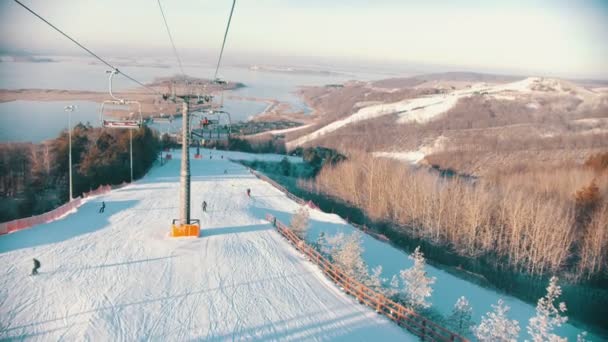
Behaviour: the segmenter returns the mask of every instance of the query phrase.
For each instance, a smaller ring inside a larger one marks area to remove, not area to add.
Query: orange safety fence
[[[113,186],[107,185],[100,185],[97,189],[83,193],[83,197],[78,197],[67,203],[46,213],[25,218],[18,219],[2,223],[0,223],[0,235],[9,233],[20,230],[29,228],[36,225],[51,222],[63,216],[79,206],[83,203],[83,199],[89,197],[107,193],[112,190]],[[121,183],[123,184],[113,187],[115,188],[121,188],[129,183]]]
[[[272,223],[280,234],[284,237],[298,250],[307,256],[309,260],[321,268],[325,275],[344,290],[348,294],[353,296],[361,303],[373,308],[377,312],[386,316],[397,324],[403,327],[423,340],[430,341],[468,341],[467,339],[442,327],[430,320],[418,314],[411,309],[386,297],[381,293],[377,292],[351,277],[339,268],[333,264],[324,256],[310,246],[285,225],[279,221],[272,214],[267,214],[266,219]]]

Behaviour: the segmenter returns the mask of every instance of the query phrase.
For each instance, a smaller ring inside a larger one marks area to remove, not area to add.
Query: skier
[[[104,213],[105,208],[106,204],[105,206],[105,201],[102,201],[102,205],[99,210],[99,213]]]
[[[251,191],[248,187],[247,192],[247,196],[250,197],[251,197]]]
[[[202,203],[202,211],[205,212],[206,212],[207,204],[206,200],[205,202],[204,200]]]
[[[32,270],[31,276],[32,275],[36,275],[38,274],[38,270],[41,266],[40,261],[34,258],[33,257],[34,266]]]

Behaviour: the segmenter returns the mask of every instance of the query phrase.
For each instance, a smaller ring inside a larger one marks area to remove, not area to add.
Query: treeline
[[[57,138],[40,144],[20,144],[14,143],[0,144],[0,222],[33,215],[48,211],[69,200],[69,144],[67,130]],[[129,135],[128,130],[109,130],[78,124],[72,131],[73,196],[76,197],[103,184],[118,184],[130,180]],[[158,137],[150,128],[145,127],[133,132],[133,176],[138,179],[150,168],[156,158],[160,146]]]
[[[572,280],[596,278],[605,279],[608,273],[608,170],[608,153],[590,158],[585,165],[552,169],[540,168],[503,174],[474,181],[457,177],[442,177],[424,170],[413,170],[396,161],[354,153],[344,162],[323,168],[314,181],[306,184],[313,190],[338,198],[364,210],[369,217],[375,220],[394,223],[393,228],[396,232],[423,239],[446,247],[463,256],[487,258],[494,261],[497,267],[535,275],[559,274]]]
[[[252,153],[269,153],[286,154],[286,149],[284,139],[266,138],[251,138],[231,137],[227,142],[217,141],[213,141],[205,143],[205,147],[210,148],[214,148],[222,150],[237,151]]]

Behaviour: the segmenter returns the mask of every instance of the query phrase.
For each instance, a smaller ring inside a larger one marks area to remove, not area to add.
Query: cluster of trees
[[[307,184],[312,190],[341,199],[363,210],[371,219],[394,223],[388,229],[395,233],[425,240],[437,245],[446,245],[454,252],[466,257],[484,257],[499,269],[508,269],[533,275],[559,274],[570,280],[603,279],[608,271],[608,229],[608,171],[589,167],[576,167],[565,169],[543,169],[505,174],[494,178],[481,178],[474,181],[458,177],[447,178],[424,170],[413,170],[396,161],[359,154],[350,154],[348,160],[332,167],[324,167],[314,181]]]
[[[272,137],[268,138],[250,138],[230,137],[228,142],[224,142],[218,141],[206,143],[206,147],[215,148],[222,150],[239,151],[251,153],[271,153],[286,154],[286,149],[284,139],[276,139]]]
[[[0,221],[6,221],[16,218],[31,216],[50,210],[69,200],[69,145],[67,130],[61,133],[58,138],[38,144],[0,144]],[[79,124],[74,127],[72,136],[73,194],[75,198],[83,193],[104,184],[117,184],[130,181],[129,132],[125,130],[110,130],[92,127],[89,125]],[[133,132],[133,174],[135,179],[143,176],[157,158],[159,147],[159,138],[151,129],[145,127]]]
[[[340,234],[329,238],[322,232],[312,246],[350,276],[362,282],[371,288],[407,305],[411,308],[423,314],[431,307],[430,298],[433,291],[432,286],[437,279],[428,275],[425,269],[426,261],[420,247],[416,248],[409,257],[413,262],[412,266],[399,272],[399,276],[394,275],[390,281],[382,276],[382,269],[380,265],[369,271],[363,256],[362,236],[358,231],[348,236]],[[492,305],[493,310],[485,314],[477,326],[472,318],[473,310],[468,300],[463,295],[456,302],[450,315],[439,323],[445,324],[454,331],[464,336],[474,336],[480,341],[517,341],[520,333],[519,321],[508,318],[509,309],[500,298],[496,305]],[[566,341],[568,340],[555,334],[555,329],[567,322],[566,305],[558,300],[562,292],[556,276],[549,279],[546,295],[537,301],[536,315],[529,319],[527,331],[533,342],[554,341]],[[305,239],[309,225],[309,215],[306,207],[300,207],[292,217],[290,228],[300,237]],[[579,341],[584,340],[585,332],[579,336]]]
[[[298,147],[291,153],[294,155],[301,156],[305,162],[312,166],[314,171],[314,176],[318,173],[324,165],[328,165],[333,166],[345,160],[346,160],[346,156],[333,149],[322,147],[312,147],[306,148]]]

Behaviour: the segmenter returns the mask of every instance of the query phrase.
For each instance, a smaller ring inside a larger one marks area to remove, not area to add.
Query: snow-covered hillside
[[[592,106],[607,100],[599,94],[566,81],[536,77],[530,77],[523,80],[504,84],[493,84],[479,83],[449,92],[414,98],[410,98],[395,102],[375,104],[360,108],[351,115],[328,124],[310,133],[291,141],[287,145],[290,149],[314,140],[322,136],[335,131],[347,125],[388,115],[397,115],[396,122],[401,124],[414,122],[425,123],[435,119],[452,109],[460,99],[482,94],[490,96],[498,100],[516,100],[522,98],[528,98],[532,96],[547,97],[570,96],[576,97],[587,105]],[[538,104],[530,103],[534,106]]]
[[[213,159],[209,159],[210,151],[204,151],[204,160],[192,160],[192,217],[201,219],[203,237],[174,239],[167,236],[171,220],[178,215],[179,158],[154,169],[143,179],[129,186],[89,200],[74,213],[60,220],[0,237],[0,339],[132,341],[137,340],[346,340],[417,340],[404,330],[344,294],[315,267],[295,251],[263,218],[268,212],[283,217],[292,213],[298,205],[270,185],[255,178],[242,166],[229,162],[226,158],[251,159],[251,155],[213,151]],[[313,211],[310,218],[318,223],[337,224],[338,217]],[[41,275],[29,277],[33,256],[42,262]],[[201,213],[200,203],[204,200],[208,203],[208,213]],[[105,214],[97,213],[102,201],[106,203]],[[257,156],[253,157],[280,160],[282,156]],[[251,188],[252,198],[246,196],[246,188]]]

